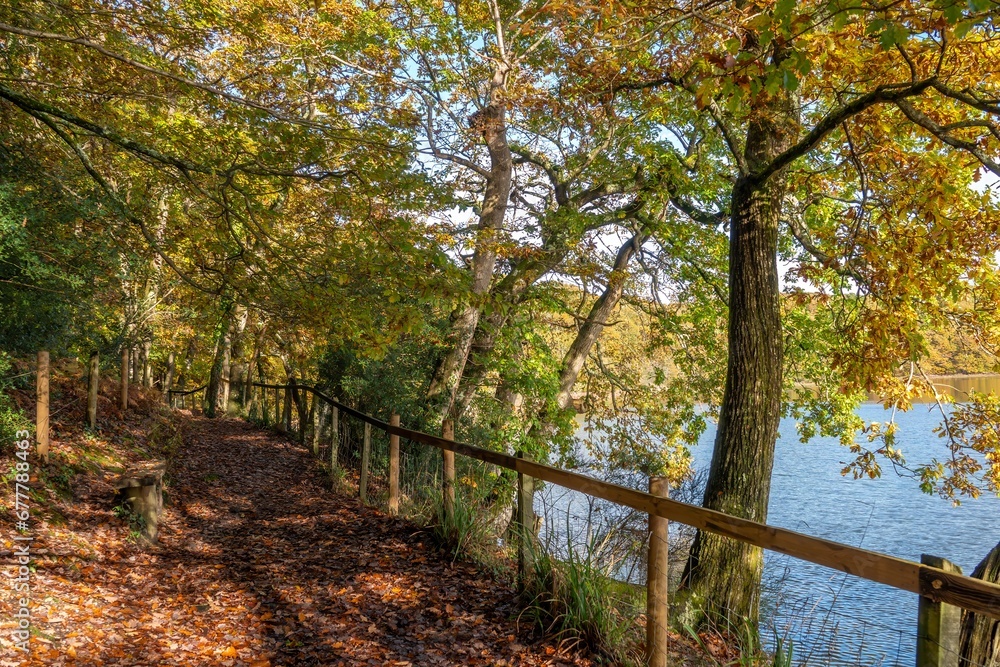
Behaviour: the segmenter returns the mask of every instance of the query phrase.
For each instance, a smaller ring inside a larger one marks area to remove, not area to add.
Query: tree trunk
[[[304,390],[299,391],[295,378],[293,376],[288,380],[291,385],[292,401],[295,407],[298,420],[298,424],[297,433],[300,444],[304,444],[305,440],[305,432],[308,416],[308,409],[306,403],[308,399]]]
[[[140,378],[139,350],[135,347],[130,348],[130,380],[133,385],[139,384]]]
[[[152,342],[148,337],[143,343],[142,356],[142,383],[144,387],[148,388],[152,387],[152,364],[150,359]]]
[[[259,419],[266,425],[268,422],[267,388],[261,387],[259,393],[255,392],[251,395],[253,396],[252,403],[259,408],[257,414]],[[261,384],[266,384],[266,377],[259,347],[255,354],[257,373],[258,371],[258,382]],[[259,394],[259,403],[257,398]]]
[[[206,398],[206,416],[214,418],[221,409],[224,415],[228,404],[222,401],[228,400],[228,388],[229,372],[232,343],[233,315],[234,306],[227,303],[218,330],[213,363],[210,374]]]
[[[245,344],[244,335],[249,319],[249,309],[239,304],[234,308],[234,329],[232,333],[231,360],[230,366],[225,375],[226,380],[224,386],[225,402],[227,406],[232,395],[234,386],[243,387],[243,378],[245,374],[245,364],[242,360],[245,356]],[[241,406],[245,404],[245,395],[237,395]]]
[[[453,313],[448,349],[437,365],[427,393],[427,399],[434,408],[438,418],[443,421],[453,412],[456,395],[480,316],[484,298],[490,289],[497,257],[497,232],[503,223],[510,195],[512,175],[512,157],[506,134],[504,90],[507,68],[501,64],[495,69],[492,83],[490,104],[472,117],[473,127],[481,132],[489,153],[491,166],[486,182],[472,262],[472,278],[469,301]]]
[[[760,522],[766,521],[775,443],[781,411],[783,345],[777,255],[778,232],[785,177],[780,171],[762,184],[741,176],[734,185],[731,202],[728,347],[727,377],[713,456],[703,502],[705,507]],[[681,584],[685,585],[690,619],[699,626],[707,622],[727,630],[751,628],[755,638],[763,560],[761,549],[725,537],[698,531]],[[766,164],[793,141],[795,124],[789,105],[774,104],[760,111],[758,118],[749,124],[744,158],[751,173]]]
[[[637,233],[620,247],[605,290],[593,305],[564,358],[560,374],[557,401],[559,408],[565,410],[572,406],[572,390],[593,346],[600,336],[609,318],[617,306],[623,294],[628,263],[649,236],[644,233]]]
[[[962,615],[959,645],[960,649],[959,667],[1000,667],[1000,621],[966,611]],[[1000,544],[998,544],[975,569],[971,576],[991,583],[1000,583]]]
[[[169,401],[169,393],[173,386],[175,372],[176,360],[175,352],[172,350],[168,352],[166,373],[163,385],[163,394]]]
[[[522,302],[530,287],[550,271],[569,253],[561,245],[558,250],[548,252],[544,260],[527,258],[518,263],[491,291],[490,298],[493,303],[502,306],[494,308],[487,316],[480,318],[471,343],[466,366],[453,411],[453,417],[457,419],[467,410],[489,369],[488,362],[502,330],[507,324],[515,308]]]
[[[185,357],[177,383],[178,390],[184,390],[187,382],[190,376],[193,363],[196,352],[195,338],[189,340],[185,353]]]

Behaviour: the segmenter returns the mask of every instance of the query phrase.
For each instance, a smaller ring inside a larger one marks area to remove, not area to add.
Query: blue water
[[[886,461],[880,479],[855,479],[839,472],[853,456],[836,438],[817,438],[805,444],[798,441],[793,420],[783,420],[777,445],[768,523],[804,533],[916,561],[925,553],[949,559],[968,573],[1000,540],[1000,498],[990,495],[965,500],[957,507],[949,500],[921,493],[916,480],[898,475]],[[794,664],[827,665],[912,665],[915,658],[918,596],[779,554],[766,556],[762,633],[767,641],[777,637],[794,642]],[[940,415],[929,405],[916,405],[911,412],[897,414],[897,443],[910,465],[948,457],[945,442],[932,431],[940,422]],[[547,487],[536,502],[536,510],[565,525],[546,525],[544,530],[560,542],[569,532],[573,542],[582,543],[591,507],[583,495]],[[711,426],[692,450],[695,470],[708,469],[716,429]],[[874,403],[859,407],[859,415],[867,421],[886,421],[890,413]],[[606,506],[597,509],[606,513],[617,509]]]
[[[957,564],[967,573],[1000,541],[1000,498],[989,494],[954,507],[952,501],[920,492],[916,480],[897,475],[889,464],[879,479],[853,479],[839,473],[852,454],[834,438],[818,438],[806,444],[799,443],[791,419],[781,423],[774,470],[768,523],[918,562],[922,554],[941,556]],[[915,658],[918,596],[788,557],[769,553],[765,567],[768,584],[765,601],[774,631],[797,642],[795,663],[822,664],[911,665]],[[896,441],[911,465],[947,457],[944,441],[932,431],[940,422],[940,415],[926,406],[916,406],[913,411],[896,415],[900,428]],[[692,452],[696,468],[707,468],[710,462],[714,428]],[[880,405],[864,404],[858,414],[867,421],[885,421],[890,415]]]

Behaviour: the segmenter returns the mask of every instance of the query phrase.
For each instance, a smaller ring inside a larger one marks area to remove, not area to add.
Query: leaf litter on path
[[[109,514],[113,502],[104,484],[76,499],[65,513],[67,525],[45,530],[44,552],[36,555],[31,604],[35,629],[30,660],[18,661],[10,640],[10,629],[0,629],[5,664],[56,665],[203,665],[270,667],[298,665],[590,665],[588,659],[559,647],[555,640],[538,640],[512,619],[517,609],[513,591],[469,565],[451,563],[415,526],[333,492],[306,450],[239,420],[189,417],[184,444],[171,468],[168,496],[157,547],[140,548],[127,540],[127,528]],[[10,619],[14,601],[5,590],[0,619]]]

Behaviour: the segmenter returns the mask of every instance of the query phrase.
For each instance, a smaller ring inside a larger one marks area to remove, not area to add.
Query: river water
[[[968,573],[1000,540],[1000,499],[992,495],[963,500],[957,508],[951,501],[922,493],[915,480],[898,476],[886,462],[881,479],[852,479],[839,473],[852,454],[834,438],[817,438],[804,445],[798,441],[793,420],[782,420],[777,446],[768,523],[917,562],[924,553],[948,558]],[[794,664],[827,665],[912,665],[915,658],[918,597],[912,594],[778,554],[768,553],[765,562],[764,618],[761,629],[766,641],[777,637],[794,642]],[[944,441],[932,431],[941,421],[934,404],[917,404],[911,411],[897,414],[897,443],[910,465],[947,457]],[[1000,376],[941,379],[960,400],[970,388],[980,391],[1000,391]],[[566,524],[570,533],[586,530],[579,518],[585,499],[568,494],[540,498],[541,503],[575,508]],[[715,432],[711,426],[692,450],[695,470],[708,469]],[[863,404],[858,414],[867,421],[886,421],[890,414],[878,404]],[[548,531],[566,532],[549,526]]]

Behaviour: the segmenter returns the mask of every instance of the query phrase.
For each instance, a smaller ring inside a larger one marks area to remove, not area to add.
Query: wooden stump
[[[962,615],[959,644],[960,648],[959,667],[1000,667],[1000,620],[965,611]],[[991,583],[1000,583],[1000,544],[998,544],[974,570],[971,576]]]
[[[162,479],[167,465],[162,461],[153,461],[126,469],[114,482],[114,488],[122,494],[131,506],[134,512],[143,518],[144,522],[142,533],[145,539],[152,543],[157,541],[159,519],[162,512]]]

